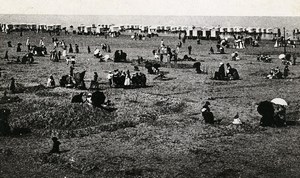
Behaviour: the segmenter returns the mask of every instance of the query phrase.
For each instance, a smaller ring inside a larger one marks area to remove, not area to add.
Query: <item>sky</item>
[[[35,14],[80,15],[155,15],[194,16],[271,16],[300,16],[300,0],[0,0],[0,14]]]

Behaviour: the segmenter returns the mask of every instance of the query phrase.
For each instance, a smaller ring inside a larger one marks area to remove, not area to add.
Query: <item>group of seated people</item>
[[[281,79],[286,78],[289,74],[289,69],[287,64],[284,69],[283,73],[281,72],[278,66],[275,68],[271,68],[270,72],[267,76],[266,78],[269,79]]]
[[[266,78],[269,79],[282,79],[283,78],[283,74],[280,70],[278,66],[275,68],[271,68],[270,72],[269,73]]]
[[[238,52],[236,51],[235,53],[234,51],[231,55],[233,61],[240,60],[240,58]]]
[[[270,55],[266,55],[260,54],[262,55],[257,55],[257,61],[269,62],[273,61],[272,60]]]
[[[127,53],[126,53],[121,50],[116,50],[114,54],[114,62],[126,62],[127,60]]]
[[[225,70],[225,66],[223,62],[221,62],[219,66],[218,72],[217,70],[215,73],[214,79],[219,80],[239,80],[240,78],[238,72],[234,67],[233,69],[229,63],[226,64],[226,68]]]
[[[125,71],[120,71],[117,69],[113,72],[109,71],[107,78],[109,82],[110,87],[121,87],[125,88],[140,87],[145,87],[146,85],[146,75],[140,72],[137,72],[131,75],[129,70]]]

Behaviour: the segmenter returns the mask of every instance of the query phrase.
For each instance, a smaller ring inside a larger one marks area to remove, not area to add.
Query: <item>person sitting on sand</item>
[[[57,137],[53,137],[52,139],[53,143],[52,149],[51,149],[50,153],[60,153],[59,147],[61,143],[58,141]]]
[[[55,82],[53,76],[51,75],[48,79],[47,83],[47,87],[52,88],[56,87],[55,86]]]
[[[214,54],[214,51],[212,46],[210,49],[210,53],[208,54]]]
[[[276,105],[274,109],[275,109],[274,114],[274,118],[275,124],[277,127],[281,127],[286,126],[286,110],[285,106],[280,105]]]
[[[210,103],[210,102],[207,101],[204,106],[203,106],[201,110],[203,118],[204,118],[205,123],[212,124],[214,124],[214,117],[212,112],[211,112],[209,107]]]

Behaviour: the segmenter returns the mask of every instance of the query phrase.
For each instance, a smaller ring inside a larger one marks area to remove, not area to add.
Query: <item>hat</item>
[[[223,65],[225,63],[221,62],[220,61],[220,65]]]
[[[207,100],[205,104],[207,105],[210,105],[210,102],[208,101]]]
[[[112,71],[109,71],[109,73],[112,73]]]

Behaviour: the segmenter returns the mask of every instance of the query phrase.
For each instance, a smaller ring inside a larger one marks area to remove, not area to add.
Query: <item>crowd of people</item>
[[[110,87],[121,87],[126,88],[145,87],[147,79],[145,74],[138,72],[131,74],[129,70],[125,71],[121,71],[117,70],[107,72],[107,79]],[[50,51],[50,59],[57,62],[63,58],[70,59],[70,56],[67,55],[67,48],[69,53],[80,53],[79,46],[76,42],[74,46],[75,50],[73,50],[72,44],[67,45],[65,41],[53,37],[52,40],[53,46],[53,50]],[[162,62],[165,54],[167,57],[167,62],[178,60],[178,55],[185,40],[179,41],[173,50],[170,46],[166,45],[163,39],[161,39],[159,47],[152,51],[155,58],[157,58]],[[221,61],[218,71],[215,74],[214,79],[221,80],[236,80],[240,79],[238,71],[228,63],[226,65]],[[75,59],[70,68],[70,73],[64,80],[67,82],[62,85],[62,78],[60,81],[60,86],[71,86],[81,85],[80,89],[86,89],[82,75],[79,84],[76,80],[74,69]],[[32,45],[28,36],[25,44],[27,47],[28,54],[38,54],[47,55],[47,51],[45,45],[44,38],[41,38],[38,46]],[[289,74],[289,68],[287,64],[282,73],[278,67],[272,68],[267,78],[270,79],[274,79],[287,78]],[[201,111],[205,122],[206,123],[212,124],[216,122],[213,114],[210,110],[210,103],[206,102]],[[223,54],[225,53],[224,48],[229,48],[229,42],[225,39],[217,41],[217,53]],[[114,61],[117,62],[127,61],[127,54],[121,50],[116,50],[114,54]],[[159,74],[159,65],[153,65],[150,66],[146,64],[146,68],[150,74]],[[94,76],[89,89],[98,89],[99,87],[97,72],[94,72]],[[52,74],[48,79],[46,86],[49,88],[55,88],[57,85]],[[257,58],[258,61],[270,62],[271,58],[270,55],[258,55]],[[235,41],[235,48],[240,49],[244,49],[243,39],[241,38]],[[101,43],[101,49],[105,52],[110,53],[111,51],[109,44]],[[15,93],[16,87],[14,78],[12,78],[9,90]],[[240,60],[239,55],[237,51],[231,54],[233,61]],[[188,55],[192,55],[193,46],[190,44],[186,46]],[[202,73],[200,68],[201,64],[200,62],[195,65],[197,73]],[[97,47],[95,51],[100,51],[94,55],[98,57],[104,56]],[[17,52],[21,52],[22,43],[17,43]],[[209,51],[210,54],[214,54],[215,52],[212,46]],[[4,58],[8,60],[8,52],[6,50]],[[87,46],[87,53],[91,52],[90,46]],[[11,42],[9,42],[7,46],[12,47]],[[184,58],[189,58],[186,54]],[[68,65],[71,60],[67,60]],[[200,45],[200,41],[196,43]],[[265,126],[269,124],[261,124]],[[140,38],[139,34],[137,38]]]

